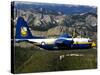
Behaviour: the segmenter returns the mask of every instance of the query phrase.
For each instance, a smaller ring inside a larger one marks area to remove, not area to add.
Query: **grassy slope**
[[[16,57],[15,70],[16,73],[23,72],[36,72],[51,71],[67,70],[82,69],[87,69],[96,68],[97,63],[96,56],[96,50],[71,50],[67,51],[69,50],[65,51],[67,50],[54,51],[38,50],[34,50],[31,48],[20,48],[16,47],[16,55],[15,53]],[[86,55],[84,56],[77,57],[73,56],[69,56],[65,57],[62,61],[59,60],[59,56],[63,54],[65,55],[70,53],[80,53]]]

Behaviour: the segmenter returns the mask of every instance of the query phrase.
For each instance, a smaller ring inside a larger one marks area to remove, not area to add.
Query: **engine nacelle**
[[[55,45],[60,48],[71,48],[72,43],[73,45],[73,40],[68,40],[62,39],[58,39],[57,41],[56,39]]]

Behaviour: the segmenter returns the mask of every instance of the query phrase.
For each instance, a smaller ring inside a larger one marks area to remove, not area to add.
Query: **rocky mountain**
[[[90,13],[90,9],[88,13],[86,10],[85,12],[70,14],[65,14],[65,12],[63,13],[60,11],[56,11],[56,10],[54,11],[48,9],[48,11],[45,7],[45,9],[40,7],[41,8],[36,9],[34,8],[25,10],[24,7],[22,10],[21,8],[23,7],[18,7],[20,8],[15,8],[14,11],[14,16],[15,14],[14,21],[15,22],[14,25],[16,25],[16,21],[19,16],[21,16],[25,15],[27,17],[27,21],[29,25],[31,31],[33,35],[44,36],[48,37],[51,36],[56,36],[66,33],[68,33],[72,35],[74,31],[77,35],[77,36],[81,35],[83,37],[89,37],[95,39],[97,38],[95,38],[97,35],[97,14],[93,12],[91,12]],[[93,11],[95,9],[96,12],[96,8],[92,8],[94,9],[91,9],[91,11]],[[69,7],[71,8],[74,6]],[[52,13],[53,11],[54,12],[55,13]],[[74,11],[76,8],[75,6],[75,8]],[[77,8],[79,8],[78,6]],[[52,11],[52,12],[50,12],[51,11]]]

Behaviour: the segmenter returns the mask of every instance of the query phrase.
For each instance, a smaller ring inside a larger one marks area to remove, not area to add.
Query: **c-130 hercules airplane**
[[[88,38],[84,38],[78,37],[74,38],[68,34],[64,34],[60,36],[57,38],[52,38],[40,37],[34,36],[32,35],[27,22],[25,21],[23,17],[18,17],[16,25],[16,31],[15,40],[16,42],[27,41],[32,43],[35,44],[35,45],[40,47],[41,48],[49,50],[58,49],[70,49],[68,48],[72,49],[77,48],[77,49],[80,48],[82,49],[87,48],[92,48],[92,43],[93,45],[92,39]]]

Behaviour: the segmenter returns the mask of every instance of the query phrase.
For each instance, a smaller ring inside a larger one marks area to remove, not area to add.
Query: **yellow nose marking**
[[[92,42],[92,47],[96,47],[96,43],[94,42]]]

